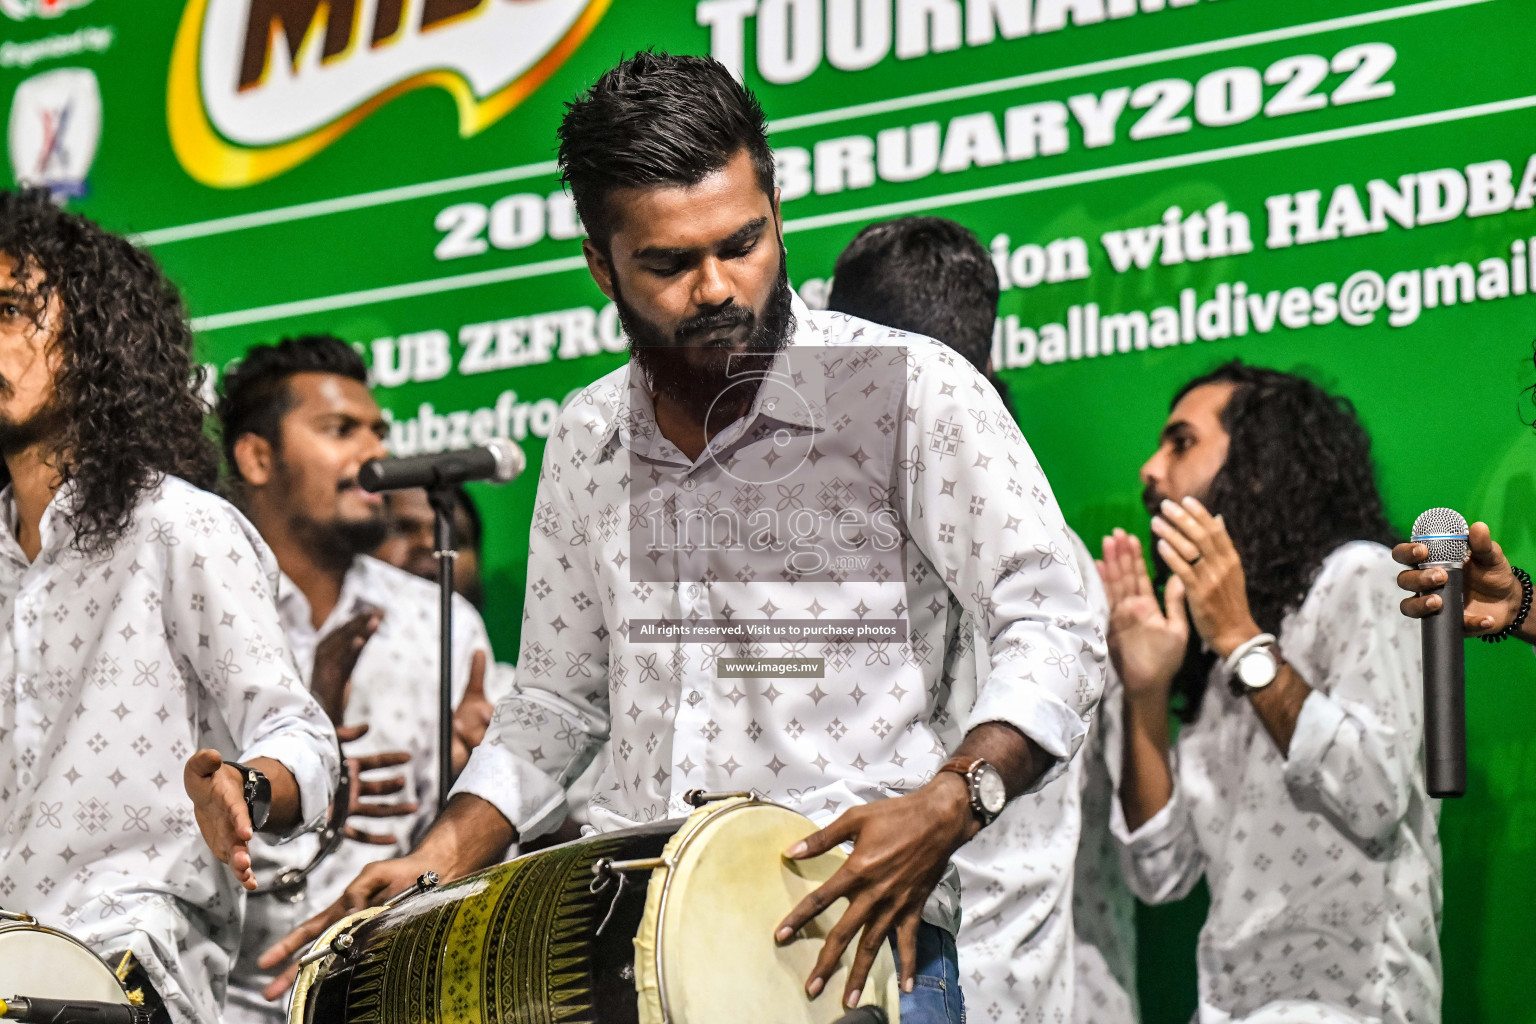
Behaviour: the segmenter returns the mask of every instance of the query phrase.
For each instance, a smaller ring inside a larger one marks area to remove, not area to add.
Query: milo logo
[[[506,115],[563,64],[605,13],[610,0],[189,0],[177,33],[169,81],[168,114],[171,139],[179,161],[192,177],[214,187],[242,187],[273,178],[310,158],[396,96],[416,88],[439,87],[455,97],[461,137],[476,134]],[[8,4],[42,0],[0,0]]]

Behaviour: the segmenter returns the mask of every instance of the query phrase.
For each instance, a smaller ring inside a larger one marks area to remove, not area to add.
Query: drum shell
[[[643,915],[649,874],[640,872],[593,893],[593,865],[598,859],[631,860],[657,857],[682,822],[670,821],[611,833],[532,854],[461,879],[387,909],[356,928],[352,949],[327,961],[307,993],[302,1013],[291,1016],[295,1024],[421,1024],[442,1021],[494,1024],[628,1024],[637,1020],[633,940]]]

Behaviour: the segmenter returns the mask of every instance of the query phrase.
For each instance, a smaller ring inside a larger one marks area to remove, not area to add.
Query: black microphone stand
[[[454,532],[455,495],[451,487],[435,486],[427,489],[428,498],[434,513],[434,534],[435,554],[438,560],[440,600],[439,611],[440,639],[439,652],[439,768],[437,813],[440,817],[445,811],[452,782],[453,750],[452,668],[453,664],[452,622],[454,587],[454,567],[457,554]]]

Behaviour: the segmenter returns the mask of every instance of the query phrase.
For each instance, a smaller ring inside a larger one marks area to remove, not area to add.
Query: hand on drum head
[[[336,901],[263,952],[257,963],[264,971],[276,968],[307,948],[329,927],[349,915],[369,907],[378,905],[412,885],[430,868],[409,856],[373,863],[364,868]],[[297,973],[292,966],[265,988],[264,997],[270,1001],[280,998],[292,985]]]
[[[238,770],[225,771],[223,759],[216,749],[202,749],[191,755],[184,769],[184,786],[193,803],[196,820],[207,845],[220,861],[228,864],[244,887],[251,891],[257,887],[248,846],[253,833]]]
[[[778,943],[792,941],[795,933],[841,898],[848,899],[848,910],[830,930],[805,988],[808,998],[817,998],[850,942],[859,937],[843,998],[844,1006],[855,1007],[881,944],[894,935],[900,967],[902,991],[912,992],[917,962],[917,933],[924,904],[943,876],[952,854],[978,830],[965,782],[955,773],[941,773],[932,783],[911,794],[856,807],[787,851],[785,856],[796,860],[818,856],[847,841],[854,844],[850,857],[829,880],[799,903],[775,932]]]

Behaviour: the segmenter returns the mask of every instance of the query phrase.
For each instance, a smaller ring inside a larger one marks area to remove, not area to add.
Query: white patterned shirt
[[[418,803],[415,814],[392,818],[355,818],[351,823],[366,832],[394,834],[394,845],[372,845],[346,839],[308,878],[304,893],[294,898],[262,894],[249,897],[239,956],[231,974],[224,1024],[279,1024],[286,1019],[285,1002],[265,1000],[261,992],[276,973],[257,968],[256,959],[273,943],[333,901],[367,864],[407,854],[437,815],[439,586],[374,558],[360,555],[345,575],[336,606],[318,631],[313,625],[310,603],[286,574],[279,581],[279,610],[284,630],[304,678],[311,678],[317,643],[369,606],[385,612],[377,630],[365,645],[354,668],[344,723],[370,725],[368,733],[346,746],[348,756],[403,750],[413,755],[409,765],[376,771],[378,778],[403,777],[406,788],[381,800]],[[486,651],[488,673],[492,665],[489,641],[480,615],[466,599],[454,596],[453,700],[455,707],[467,686],[475,650]],[[318,836],[308,836],[280,846],[255,841],[251,849],[259,881],[267,884],[284,868],[307,865],[318,847]]]
[[[0,904],[72,933],[102,954],[131,949],[179,1024],[218,1024],[227,972],[238,942],[245,891],[205,845],[182,781],[185,761],[197,748],[213,747],[230,759],[274,758],[290,769],[298,785],[305,829],[323,821],[338,771],[335,737],[328,720],[300,682],[277,618],[275,560],[250,523],[226,501],[169,476],[143,496],[126,533],[103,559],[85,560],[70,547],[72,534],[61,513],[70,492],[62,489],[41,518],[41,553],[29,563],[15,538],[16,511],[9,486],[0,495],[0,617],[5,625],[0,647],[0,822]]]
[[[1064,775],[1035,793],[1012,802],[999,817],[953,857],[962,885],[963,918],[957,941],[961,981],[968,1019],[988,1024],[1060,1020],[1080,1024],[1136,1024],[1135,959],[1134,902],[1120,870],[1118,848],[1109,833],[1109,810],[1119,763],[1119,683],[1111,668],[1106,675],[1106,688],[1084,744]],[[1108,617],[1107,599],[1087,548],[1073,532],[1072,551],[1102,629]],[[989,670],[985,657],[972,660],[970,650],[950,670],[958,677],[972,672],[984,680]]]
[[[1117,801],[1123,738],[1120,682],[1112,667],[1107,676],[1105,694],[1082,752],[1075,763],[1081,810],[1081,832],[1073,871],[1074,991],[1072,1020],[1077,1024],[1135,1024],[1141,1018],[1136,983],[1137,941],[1135,922],[1135,902],[1122,867],[1120,846],[1110,831],[1111,813]]]
[[[1214,671],[1196,721],[1182,729],[1174,748],[1174,798],[1135,833],[1127,834],[1118,800],[1112,826],[1128,849],[1132,889],[1154,904],[1181,898],[1205,875],[1212,899],[1197,951],[1200,1024],[1235,1021],[1434,1023],[1440,1020],[1441,966],[1437,935],[1442,899],[1442,868],[1436,821],[1439,803],[1427,798],[1423,770],[1421,643],[1419,625],[1398,613],[1397,567],[1387,547],[1352,541],[1329,554],[1301,607],[1285,619],[1278,642],[1283,657],[1312,688],[1298,717],[1288,756],[1282,756],[1247,698],[1235,697]]]
[[[686,814],[688,790],[759,792],[824,824],[853,805],[910,792],[930,779],[966,731],[989,720],[1012,723],[1057,760],[1037,786],[1061,774],[1082,742],[1102,686],[1105,651],[1054,495],[1027,444],[986,379],[942,345],[836,313],[810,311],[796,298],[793,342],[779,354],[745,415],[719,433],[693,463],[659,433],[648,392],[626,365],[585,389],[567,406],[547,444],[534,515],[518,682],[455,788],[491,801],[526,838],[560,821],[566,787],[610,736],[608,764],[589,804],[590,822],[600,831]],[[981,691],[956,695],[943,677],[943,662],[967,610],[988,636],[993,673]],[[793,658],[814,674],[796,677],[756,662],[763,658]],[[930,905],[929,920],[955,928],[955,908]],[[663,640],[666,624],[691,631],[684,640]],[[735,636],[706,632],[726,623],[743,631]]]

